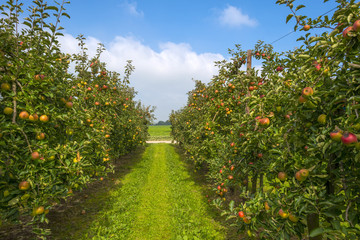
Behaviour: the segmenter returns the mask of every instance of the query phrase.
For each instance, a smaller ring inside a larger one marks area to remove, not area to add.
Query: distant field
[[[148,140],[152,141],[157,140],[172,140],[172,138],[170,135],[171,130],[171,126],[169,125],[158,125],[156,126],[149,126],[149,132],[150,136]]]

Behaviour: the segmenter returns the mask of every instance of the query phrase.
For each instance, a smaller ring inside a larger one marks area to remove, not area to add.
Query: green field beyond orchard
[[[203,189],[193,181],[179,155],[175,150],[175,146],[168,144],[150,144],[145,150],[138,162],[123,178],[119,180],[115,188],[109,192],[107,197],[96,204],[103,204],[102,210],[96,214],[92,222],[83,223],[71,220],[64,222],[59,236],[54,236],[63,239],[129,239],[134,240],[139,239],[143,240],[170,239],[225,239],[224,228],[212,218],[213,213],[209,212],[206,198],[201,193]]]
[[[171,125],[156,125],[154,126],[149,126],[149,130],[148,131],[150,135],[149,140],[152,141],[161,141],[159,140],[167,141],[172,140],[172,137],[170,135],[171,129]]]

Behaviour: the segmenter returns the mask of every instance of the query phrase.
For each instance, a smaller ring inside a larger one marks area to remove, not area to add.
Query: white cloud
[[[143,17],[144,15],[143,11],[137,9],[137,3],[135,2],[131,2],[131,3],[127,1],[124,1],[121,5],[121,7],[124,7],[127,12],[132,15],[138,17]]]
[[[252,27],[257,25],[257,21],[255,19],[251,19],[248,15],[242,13],[241,9],[229,5],[227,8],[222,11],[219,18],[220,22],[224,25],[227,25],[233,27],[248,26]]]
[[[214,65],[214,61],[225,59],[221,54],[207,53],[198,54],[192,50],[190,45],[185,43],[176,43],[170,42],[159,44],[160,51],[155,51],[138,40],[132,37],[126,37],[118,36],[106,46],[107,50],[103,54],[101,60],[106,62],[109,69],[116,72],[122,73],[127,60],[132,60],[135,67],[135,71],[130,79],[131,84],[138,93],[137,98],[141,100],[144,105],[150,105],[158,107],[155,113],[158,120],[167,120],[171,110],[177,110],[186,104],[187,98],[186,93],[194,88],[194,83],[192,79],[200,80],[204,82],[209,82],[213,75],[217,74],[218,69]],[[62,46],[62,50],[67,53],[73,53],[78,52],[77,41],[73,36],[66,34],[60,40]],[[91,56],[95,55],[97,46],[99,40],[89,37],[86,42],[86,46],[89,50],[88,54]]]

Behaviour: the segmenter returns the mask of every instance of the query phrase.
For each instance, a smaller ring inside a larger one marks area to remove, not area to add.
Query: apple
[[[316,70],[319,71],[321,70],[321,66],[322,65],[318,64],[316,65],[315,66]]]
[[[268,202],[264,202],[264,206],[265,210],[270,210],[270,206],[269,206]]]
[[[255,89],[254,86],[249,86],[248,90],[251,91],[253,91]]]
[[[106,133],[105,138],[110,138],[110,136],[111,135],[107,134]]]
[[[309,176],[309,171],[306,169],[302,169],[299,171],[301,176],[304,180]]]
[[[32,152],[31,157],[32,160],[36,160],[40,158],[40,154],[39,153],[35,151],[36,152]]]
[[[359,32],[360,30],[360,19],[358,20],[356,20],[353,25],[353,29],[355,32]]]
[[[31,121],[33,121],[33,122],[38,120],[39,118],[37,114],[35,113],[31,115],[30,115],[28,119]]]
[[[90,91],[93,89],[90,87],[88,87],[87,90]]]
[[[233,178],[232,174],[231,176],[230,174],[228,177],[229,180],[232,180]]]
[[[283,67],[279,66],[276,68],[276,71],[280,72],[278,71],[283,71]]]
[[[73,107],[73,103],[71,102],[66,102],[66,107],[68,108],[72,108]]]
[[[49,119],[47,115],[41,115],[40,117],[40,121],[45,123],[49,121]]]
[[[245,216],[244,212],[243,211],[239,211],[238,214],[238,215],[240,218],[244,218]]]
[[[278,175],[278,179],[281,181],[285,181],[287,178],[287,174],[284,172],[279,172]]]
[[[1,90],[6,91],[10,90],[11,87],[9,83],[2,83],[1,86]]]
[[[262,158],[263,156],[263,154],[262,153],[258,153],[257,156],[258,158]]]
[[[281,208],[278,212],[279,215],[284,219],[288,218],[289,214],[282,209]]]
[[[303,97],[307,97],[312,96],[314,92],[312,88],[310,87],[305,87],[302,91],[302,95]]]
[[[271,123],[270,122],[269,118],[263,118],[259,119],[259,124],[262,126],[267,126]]]
[[[301,95],[298,100],[299,103],[304,103],[308,100],[305,98]]]
[[[101,104],[99,102],[95,102],[95,105],[98,106]]]
[[[324,114],[322,114],[320,115],[319,116],[317,120],[318,122],[319,123],[323,125],[327,124],[326,123],[326,119],[327,115]]]
[[[358,142],[356,135],[352,133],[348,133],[348,132],[344,134],[341,138],[342,143],[347,146],[351,146],[355,144],[357,142]]]
[[[243,219],[246,224],[250,224],[251,220],[249,217],[244,217]]]
[[[311,26],[309,25],[305,25],[303,28],[304,31],[306,31],[310,30]]]
[[[255,53],[256,56],[260,56],[260,53],[258,52]]]
[[[19,117],[22,119],[28,119],[29,117],[29,113],[25,111],[21,111],[23,112],[20,112]]]
[[[13,113],[13,109],[9,107],[5,107],[3,111],[5,115],[6,114],[7,115],[11,115]]]
[[[106,90],[107,89],[109,88],[105,85],[103,85],[102,89]]]
[[[297,223],[299,220],[300,219],[291,213],[289,213],[289,217],[288,215],[289,220],[295,223]]]
[[[342,136],[342,131],[340,130],[336,131],[332,132],[331,131],[330,136],[332,140],[340,142],[343,135]]]
[[[295,175],[295,178],[299,181],[301,181],[299,182],[306,180],[304,179],[303,179],[300,173],[300,171],[297,171]]]
[[[347,27],[343,32],[344,33],[342,33],[344,38],[346,39],[350,39],[350,36],[347,34],[352,31],[353,31],[353,26],[349,26],[351,27]]]
[[[45,210],[43,206],[41,206],[33,209],[33,213],[34,215],[38,215],[43,214]]]
[[[19,183],[19,189],[23,191],[24,191],[30,188],[30,183],[27,181],[23,181]]]
[[[45,133],[38,133],[36,137],[36,139],[41,140],[45,139]]]

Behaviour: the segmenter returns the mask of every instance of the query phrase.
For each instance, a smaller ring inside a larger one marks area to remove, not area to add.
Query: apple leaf
[[[318,236],[324,232],[323,228],[319,228],[321,227],[317,228],[316,228],[310,232],[309,236],[311,237],[315,237]]]
[[[18,196],[14,198],[9,201],[8,204],[10,206],[12,206],[18,203],[19,201],[19,197]]]
[[[57,7],[55,6],[49,6],[45,7],[45,10],[54,10],[58,12],[59,11]]]
[[[304,5],[300,5],[294,10],[296,11],[301,10],[299,9],[306,7]]]
[[[233,212],[234,208],[234,201],[232,200],[229,204],[230,211]]]
[[[288,23],[288,22],[294,15],[293,14],[289,14],[286,19],[286,23]]]

